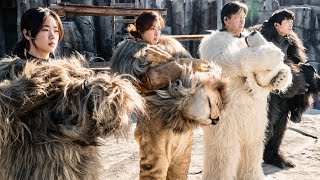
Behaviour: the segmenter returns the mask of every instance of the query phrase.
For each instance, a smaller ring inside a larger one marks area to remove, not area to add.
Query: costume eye
[[[208,101],[209,108],[211,109],[212,105],[211,107],[211,103],[209,97],[207,97]]]

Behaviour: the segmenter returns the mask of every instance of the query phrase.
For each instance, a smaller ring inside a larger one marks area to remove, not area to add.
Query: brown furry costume
[[[208,125],[217,121],[221,110],[224,106],[226,98],[224,97],[225,91],[225,87],[224,83],[220,81],[218,76],[220,69],[203,61],[192,59],[189,53],[182,47],[180,43],[173,39],[168,37],[162,37],[159,44],[153,49],[153,47],[144,43],[133,40],[126,40],[119,45],[113,56],[111,68],[115,71],[121,73],[129,73],[141,80],[140,85],[142,92],[148,92],[145,96],[147,103],[149,118],[141,117],[139,118],[135,132],[135,138],[140,146],[140,179],[187,179],[188,171],[191,159],[191,153],[193,134],[193,130],[201,124]],[[211,105],[210,110],[202,112],[199,108],[206,109]],[[193,73],[190,68],[196,71],[210,71]]]
[[[256,26],[255,29],[260,30],[261,33],[267,40],[272,42],[280,48],[285,54],[285,62],[291,67],[293,76],[293,82],[286,93],[278,95],[279,94],[271,94],[269,100],[269,106],[268,119],[269,119],[267,135],[267,139],[264,152],[264,159],[265,163],[272,164],[281,168],[288,167],[294,167],[294,164],[290,160],[286,159],[279,148],[281,144],[286,128],[289,116],[291,113],[290,120],[294,122],[300,122],[301,120],[302,113],[312,106],[312,98],[313,94],[317,94],[317,90],[320,87],[310,87],[308,90],[309,83],[317,83],[316,72],[313,68],[307,68],[307,58],[305,52],[305,48],[302,42],[294,32],[285,37],[278,36],[278,33],[274,27],[273,23],[266,22],[261,25]]]
[[[78,56],[69,59],[51,60],[46,61],[37,59],[28,61],[17,58],[8,58],[0,61],[0,118],[0,179],[12,180],[31,179],[37,180],[46,179],[54,180],[59,179],[99,179],[101,167],[97,146],[99,142],[98,138],[104,138],[114,134],[125,135],[128,129],[130,112],[143,112],[144,105],[143,100],[129,81],[119,76],[114,76],[107,73],[98,74],[85,67],[84,61],[80,61]]]

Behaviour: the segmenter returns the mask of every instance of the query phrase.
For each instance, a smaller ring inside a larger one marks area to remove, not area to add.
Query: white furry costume
[[[274,90],[284,90],[290,84],[292,77],[289,67],[283,63],[283,54],[280,49],[273,45],[268,43],[259,33],[253,33],[246,38],[238,38],[227,32],[219,31],[213,31],[210,35],[204,38],[201,42],[199,51],[201,59],[215,62],[222,67],[222,75],[230,80],[227,85],[227,94],[230,98],[225,110],[221,112],[220,121],[216,126],[209,126],[204,128],[204,136],[205,150],[203,179],[231,180],[235,178],[243,180],[258,180],[264,177],[263,170],[261,166],[264,144],[265,131],[267,123],[267,98],[270,92]]]

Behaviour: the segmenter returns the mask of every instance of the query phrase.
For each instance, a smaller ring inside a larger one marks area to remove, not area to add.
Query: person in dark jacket
[[[286,129],[286,127],[289,119],[294,122],[300,122],[303,111],[304,113],[312,104],[312,96],[319,91],[319,78],[315,69],[311,65],[307,63],[307,56],[305,52],[306,50],[296,33],[293,32],[293,23],[295,16],[293,12],[287,9],[279,9],[273,13],[269,20],[260,25],[256,26],[255,29],[258,29],[264,37],[282,50],[285,55],[285,63],[289,65],[291,68],[293,76],[293,81],[291,87],[284,93],[277,94],[273,93],[270,95],[268,117],[269,120],[264,153],[264,161],[265,163],[274,165],[282,168],[295,166],[290,160],[285,157],[283,152],[279,149]]]

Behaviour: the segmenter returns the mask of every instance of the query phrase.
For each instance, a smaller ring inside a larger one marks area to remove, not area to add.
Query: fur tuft
[[[0,83],[0,122],[0,146],[1,150],[0,157],[0,176],[5,179],[23,179],[27,178],[38,179],[99,179],[101,167],[98,150],[96,146],[100,144],[99,138],[104,138],[111,135],[126,136],[130,122],[130,114],[135,113],[144,115],[144,101],[130,82],[122,76],[116,76],[106,72],[97,74],[93,71],[87,68],[83,57],[76,56],[55,60],[43,61],[33,60],[26,62],[22,72],[18,74],[13,65],[8,67],[14,69],[8,77],[12,77]],[[20,60],[13,58],[10,65],[23,64]]]

